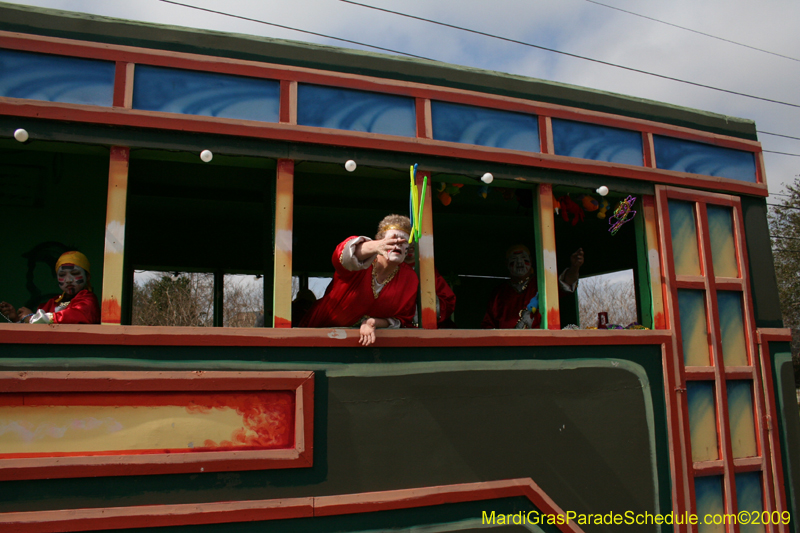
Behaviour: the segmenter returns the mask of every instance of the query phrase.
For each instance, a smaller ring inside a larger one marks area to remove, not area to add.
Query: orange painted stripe
[[[281,80],[280,85],[279,118],[281,123],[297,125],[297,81]]]
[[[101,324],[121,324],[121,315],[125,237],[128,177],[130,149],[126,147],[112,146],[110,152],[104,258],[102,276],[102,285]]]
[[[436,302],[437,298],[435,288],[433,217],[432,212],[433,207],[432,196],[432,185],[430,172],[417,172],[416,183],[421,195],[423,194],[422,188],[424,177],[428,177],[427,188],[424,193],[425,194],[421,227],[421,236],[419,242],[419,262],[420,288],[422,312],[421,317],[421,324],[424,329],[436,329],[438,321],[436,310]]]
[[[538,116],[540,144],[540,152],[546,154],[555,154],[554,145],[552,125],[552,119],[548,116]]]
[[[274,281],[273,279],[274,295],[273,309],[274,317],[273,328],[291,328],[292,279],[292,251],[293,217],[294,161],[287,159],[279,159],[277,163],[275,211],[275,228]]]
[[[542,263],[544,270],[544,287],[539,288],[541,297],[544,289],[544,308],[539,311],[546,320],[546,328],[550,330],[561,330],[559,302],[558,296],[559,292],[559,287],[556,254],[556,246],[554,224],[553,199],[552,185],[548,184],[540,184],[538,190],[538,214],[540,223]]]
[[[645,167],[650,168],[656,168],[657,164],[655,157],[655,152],[653,134],[648,132],[643,132],[643,162]]]
[[[659,248],[657,220],[654,197],[645,194],[642,198],[643,206],[643,213],[645,224],[645,235],[647,250],[647,257],[649,269],[652,313],[654,322],[653,329],[667,329],[663,297],[661,254]]]

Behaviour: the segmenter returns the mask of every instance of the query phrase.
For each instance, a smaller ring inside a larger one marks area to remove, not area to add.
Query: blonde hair
[[[391,230],[398,230],[410,235],[411,231],[411,223],[409,217],[395,214],[392,214],[385,217],[378,225],[378,231],[375,237],[376,241],[384,238],[386,233]]]

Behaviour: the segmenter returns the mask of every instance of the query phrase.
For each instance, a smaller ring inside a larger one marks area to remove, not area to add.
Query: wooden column
[[[291,328],[292,276],[293,203],[294,160],[279,159],[277,163],[275,195],[275,224],[274,228],[275,244],[273,289],[274,293],[273,308],[273,328]]]
[[[654,196],[644,195],[642,199],[645,240],[647,249],[645,263],[648,269],[649,289],[645,288],[644,285],[640,285],[640,291],[650,290],[649,296],[652,321],[651,329],[667,329],[666,317],[664,307],[661,260],[659,249],[656,206]],[[644,259],[639,257],[640,265]]]
[[[537,199],[537,208],[535,214],[535,225],[537,237],[541,241],[536,248],[537,271],[539,288],[539,310],[542,316],[542,329],[561,330],[558,294],[559,288],[557,266],[553,211],[553,199],[552,184],[539,184]]]
[[[102,278],[102,290],[101,323],[119,325],[121,321],[125,228],[129,162],[130,149],[126,147],[112,146],[110,154],[104,260]]]
[[[425,329],[436,329],[438,321],[436,310],[436,299],[435,282],[433,229],[432,222],[432,188],[430,172],[417,172],[416,181],[421,195],[424,176],[428,176],[427,188],[424,192],[425,197],[421,225],[421,236],[418,243],[421,304],[421,326]]]

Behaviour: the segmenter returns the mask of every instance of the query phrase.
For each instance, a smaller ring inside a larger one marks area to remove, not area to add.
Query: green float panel
[[[695,217],[694,203],[681,201],[669,200],[669,213],[672,241],[672,251],[676,275],[702,275],[698,249],[697,228]]]
[[[742,294],[738,292],[720,291],[717,295],[719,314],[722,349],[722,355],[725,366],[745,366],[749,365],[747,354],[742,307]]]
[[[705,295],[703,291],[683,289],[678,289],[678,302],[684,362],[685,366],[711,366],[707,321],[707,316],[705,304]]]
[[[704,523],[704,519],[705,515],[711,515],[713,523],[713,516],[716,515],[720,517],[724,514],[724,507],[721,476],[709,476],[703,477],[695,478],[695,492],[698,521],[698,533],[725,533],[725,526],[722,524]]]
[[[759,455],[756,442],[751,381],[727,381],[727,392],[731,441],[734,458],[753,457]]]
[[[735,475],[736,487],[737,503],[739,511],[747,511],[751,513],[751,518],[754,518],[754,512],[762,513],[763,509],[763,502],[761,478],[761,472],[749,472],[745,473],[740,473]],[[760,533],[765,531],[760,514],[757,520],[750,520],[750,524],[740,524],[739,529],[740,533]]]
[[[689,381],[687,385],[687,389],[692,457],[693,462],[716,460],[720,458],[717,434],[716,414],[714,396],[714,386],[712,382],[706,381]]]
[[[714,274],[717,277],[740,277],[738,265],[736,258],[732,214],[732,209],[727,207],[708,205],[707,210]]]

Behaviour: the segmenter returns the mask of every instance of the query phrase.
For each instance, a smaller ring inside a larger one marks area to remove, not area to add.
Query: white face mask
[[[73,296],[85,288],[88,280],[88,275],[84,269],[76,265],[70,264],[63,264],[58,268],[57,275],[58,283],[61,290],[69,296]]]
[[[516,251],[511,253],[508,259],[508,270],[512,278],[522,278],[528,275],[532,270],[531,260],[529,254],[524,251]]]
[[[385,234],[385,238],[403,239],[407,242],[397,245],[392,249],[387,251],[385,255],[390,262],[399,264],[403,262],[406,256],[408,248],[408,240],[409,236],[407,233],[397,230],[390,230]]]
[[[407,248],[406,259],[403,261],[413,267],[416,263],[415,256],[415,249],[413,246],[409,245]]]

